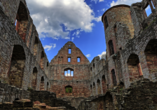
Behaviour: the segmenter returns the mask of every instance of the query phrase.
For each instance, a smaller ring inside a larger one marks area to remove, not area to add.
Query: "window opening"
[[[73,69],[68,68],[70,69],[65,69],[64,71],[64,75],[68,77],[68,76],[73,77],[74,76],[74,72]]]
[[[77,62],[80,62],[80,57],[77,57]]]
[[[117,84],[115,72],[114,68],[111,72],[112,74],[113,85],[116,86]]]
[[[68,53],[71,54],[71,49],[68,49]]]
[[[72,86],[66,86],[65,88],[65,92],[68,93],[72,93]]]
[[[145,13],[146,15],[145,16],[147,17],[152,13],[150,5],[148,5],[145,9]]]
[[[93,68],[95,68],[95,63],[93,63]]]
[[[109,27],[108,26],[107,16],[106,15],[104,19],[105,21],[105,28]]]
[[[110,55],[114,54],[114,49],[112,40],[110,40],[108,44],[109,46]]]
[[[153,7],[154,10],[155,8],[153,1],[151,0],[151,3]]]
[[[38,39],[39,38],[35,37],[34,48],[33,47],[34,55],[35,56],[37,55],[38,47],[38,42],[39,44]]]
[[[71,57],[68,57],[68,62],[71,62]]]

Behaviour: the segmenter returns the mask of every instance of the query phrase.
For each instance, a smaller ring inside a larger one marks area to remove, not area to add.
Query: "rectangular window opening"
[[[105,19],[105,28],[109,27],[108,26],[107,16],[106,15],[104,21]]]
[[[71,49],[68,49],[68,54],[71,54]]]
[[[71,75],[73,78],[74,73],[73,75],[73,71],[71,71]]]
[[[77,62],[80,62],[80,57],[77,57]]]
[[[64,71],[64,75],[67,76],[67,71]]]
[[[71,57],[68,57],[68,62],[71,62]]]
[[[67,75],[68,76],[72,76],[69,74],[71,74],[69,69]]]

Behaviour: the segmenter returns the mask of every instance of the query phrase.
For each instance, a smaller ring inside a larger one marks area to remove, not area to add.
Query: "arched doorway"
[[[97,92],[98,90],[98,95],[102,93],[101,92],[100,80],[98,78],[97,83],[97,90],[98,88]]]
[[[140,64],[138,55],[134,54],[131,54],[129,57],[127,62],[128,66],[128,70],[130,78],[130,82],[131,81],[138,79],[142,76],[143,76],[142,70]]]
[[[12,85],[13,85],[20,88],[22,87],[22,83],[24,72],[25,62],[26,58],[24,50],[22,46],[18,45],[14,45],[13,52],[12,56],[10,69],[9,74],[9,84]]]
[[[38,47],[39,42],[37,37],[35,37],[34,47],[33,48],[34,56],[36,56],[37,55]]]
[[[152,73],[156,73],[157,71],[157,40],[155,39],[151,39],[153,40],[150,40],[146,47],[144,52],[145,52],[147,64],[149,71],[150,75]]]
[[[26,34],[28,22],[28,15],[26,7],[22,2],[20,2],[18,10],[16,17],[15,23],[16,27],[16,30],[24,42],[26,41]]]
[[[33,72],[32,83],[32,87],[35,91],[36,90],[37,80],[37,72],[38,72],[36,67],[34,67]]]
[[[40,85],[40,90],[45,90],[44,87],[44,77],[42,75]]]
[[[40,65],[41,69],[44,69],[44,55],[45,57],[43,50],[41,53]]]

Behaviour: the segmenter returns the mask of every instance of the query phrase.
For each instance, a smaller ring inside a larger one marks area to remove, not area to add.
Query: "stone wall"
[[[65,96],[68,100],[68,97],[74,98],[79,97],[88,97],[90,92],[88,87],[89,71],[88,67],[89,63],[88,59],[83,54],[80,49],[76,47],[74,43],[70,42],[67,42],[61,49],[56,56],[52,59],[50,64],[51,68],[50,78],[51,80],[51,91],[56,93],[58,99],[59,98],[65,98]],[[65,91],[66,86],[71,86],[72,88],[72,92],[70,93],[66,93],[66,89]],[[71,61],[67,62],[69,57]],[[71,51],[69,54],[68,50],[71,49]],[[79,59],[81,61],[78,61],[78,57]]]
[[[1,51],[0,56],[0,78],[2,82],[5,82],[9,84],[9,85],[13,85],[17,87],[22,88],[26,90],[28,88],[35,88],[33,89],[39,90],[40,89],[41,77],[44,77],[44,89],[46,90],[50,85],[48,77],[49,69],[49,63],[45,53],[42,45],[39,39],[38,34],[31,18],[28,11],[26,3],[24,0],[15,0],[14,2],[10,0],[6,1],[7,0],[0,0],[0,30],[1,28],[0,37],[0,42],[1,46],[0,51]],[[35,80],[35,86],[32,81],[33,71],[36,67],[37,73]],[[42,68],[40,62],[42,53],[44,54],[42,58]],[[19,18],[15,18],[17,14]],[[49,85],[46,84],[49,83]],[[16,26],[15,24],[16,21]]]
[[[5,83],[1,83],[0,81],[0,103],[7,102],[12,102],[16,99],[29,99],[30,97],[30,92],[16,87],[14,86],[9,85]]]

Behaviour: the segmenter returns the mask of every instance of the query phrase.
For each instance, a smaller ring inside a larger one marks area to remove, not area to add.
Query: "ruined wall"
[[[105,34],[107,51],[106,52],[107,57],[106,61],[108,66],[108,82],[109,80],[108,84],[109,88],[112,88],[118,84],[119,84],[122,82],[124,82],[121,70],[121,62],[120,55],[119,51],[120,51],[125,48],[125,46],[128,42],[128,41],[134,37],[134,29],[131,16],[130,13],[130,6],[124,5],[116,5],[118,6],[114,6],[106,11],[103,15],[102,17],[102,21],[104,25]]]
[[[125,49],[121,51],[121,61],[123,65],[122,66],[122,73],[125,81],[125,86],[128,88],[131,82],[139,80],[142,77],[150,79],[152,81],[156,81],[156,58],[154,55],[156,54],[156,50],[153,50],[153,48],[156,48],[156,35],[157,27],[156,29],[157,24],[157,20],[156,20],[150,24],[147,29],[144,30],[141,35],[138,36],[138,38],[135,38],[129,41],[129,43],[127,44]],[[135,64],[135,66],[131,69],[129,65],[130,65],[130,63],[129,59],[132,59],[132,65]],[[136,79],[131,79],[132,77],[136,77]],[[134,69],[138,68],[138,70],[137,71]],[[137,73],[138,71],[138,76],[136,73]],[[131,72],[131,74],[129,74],[130,72]],[[135,73],[136,74],[132,74],[133,73]],[[135,56],[137,57],[132,57]]]
[[[136,30],[135,32],[135,36],[137,36],[143,32],[145,28],[147,28],[152,22],[155,18],[153,17],[155,17],[157,12],[157,8],[154,8],[156,7],[157,7],[156,2],[155,0],[150,0],[149,2],[146,0],[142,0],[141,2],[132,4],[130,9],[131,9],[132,22],[133,22],[135,30]],[[149,16],[147,16],[146,11],[146,10],[149,4],[150,7],[152,12]],[[154,7],[153,6],[154,4]]]
[[[1,29],[0,36],[0,42],[1,46],[0,51],[1,49],[0,58],[0,77],[1,81],[21,88],[26,89],[33,86],[32,84],[32,80],[33,70],[35,67],[37,68],[36,85],[35,89],[39,90],[40,88],[41,77],[43,76],[44,78],[44,87],[46,91],[47,86],[47,82],[49,82],[49,80],[47,76],[49,72],[44,70],[49,68],[47,64],[48,61],[41,43],[38,37],[38,35],[29,14],[26,4],[24,0],[20,0],[12,2],[12,1],[1,0],[0,3],[0,24],[1,22],[0,29]],[[17,26],[18,22],[15,26],[16,15],[19,14],[19,16],[23,21],[18,21],[21,23],[24,21],[27,21],[27,24],[23,25],[23,24],[19,24],[22,26],[18,27]],[[34,40],[36,36],[38,41],[37,53],[38,54],[34,55],[33,48],[33,47],[35,43]],[[42,70],[39,64],[39,62],[41,58],[41,54],[42,50],[44,53],[44,62],[43,60],[44,69]],[[24,38],[23,40],[23,35],[21,36],[19,29],[24,29]],[[21,9],[20,11],[18,10]]]
[[[67,42],[61,49],[58,53],[51,61],[50,66],[51,66],[50,71],[51,89],[51,91],[56,93],[57,98],[63,98],[68,100],[66,101],[71,101],[73,104],[76,108],[79,102],[76,101],[79,101],[78,97],[87,97],[90,95],[88,85],[89,81],[89,62],[87,58],[83,54],[80,50],[80,49],[76,47],[74,43],[70,42]],[[66,88],[68,86],[72,87],[72,91],[67,93]],[[70,58],[70,61],[68,61],[68,58]],[[78,103],[74,103],[72,102],[76,102]],[[76,98],[78,99],[75,99]],[[81,102],[81,99],[80,100]]]

